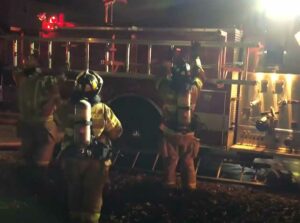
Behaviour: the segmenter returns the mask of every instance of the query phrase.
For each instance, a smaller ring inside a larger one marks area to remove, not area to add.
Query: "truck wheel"
[[[150,102],[146,99],[141,97],[135,96],[124,96],[116,99],[110,103],[110,106],[120,120],[123,126],[124,132],[120,139],[117,143],[120,148],[124,147],[128,149],[147,150],[157,150],[157,145],[159,134],[159,125],[161,117],[159,112],[157,108]]]

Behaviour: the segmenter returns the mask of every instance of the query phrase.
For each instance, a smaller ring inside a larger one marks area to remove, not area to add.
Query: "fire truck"
[[[3,63],[8,65],[9,70],[22,66],[25,57],[33,53],[38,52],[42,68],[46,71],[55,74],[63,71],[67,74],[68,80],[64,89],[72,88],[75,76],[77,72],[87,69],[98,71],[104,79],[104,84],[102,92],[102,99],[111,106],[123,124],[125,131],[119,143],[119,149],[115,156],[114,163],[121,165],[125,165],[134,168],[145,166],[152,171],[159,169],[159,155],[157,149],[158,128],[161,116],[161,110],[162,102],[157,92],[156,85],[157,80],[165,74],[162,69],[164,62],[168,61],[168,54],[171,46],[180,47],[183,54],[189,55],[191,41],[198,41],[201,46],[200,55],[206,75],[212,83],[222,85],[222,89],[207,86],[202,89],[196,108],[196,134],[201,140],[201,147],[210,155],[222,157],[214,179],[225,180],[222,176],[223,167],[226,163],[235,162],[241,164],[241,172],[239,178],[231,181],[244,182],[246,167],[254,168],[253,179],[248,183],[260,185],[264,183],[256,181],[257,173],[260,169],[271,168],[268,164],[253,161],[257,158],[272,158],[276,157],[299,158],[300,140],[300,119],[299,115],[300,101],[299,87],[300,79],[297,75],[277,72],[273,70],[266,72],[260,72],[260,65],[264,51],[262,44],[243,41],[243,31],[235,29],[175,28],[109,27],[76,27],[59,27],[54,30],[52,37],[32,37],[24,35],[0,36],[0,50]],[[16,100],[15,95],[16,90],[14,85],[6,85],[2,82],[2,101],[14,104]],[[204,157],[198,157],[197,168],[201,163]],[[1,74],[3,79],[9,72]],[[67,98],[68,90],[63,95]]]

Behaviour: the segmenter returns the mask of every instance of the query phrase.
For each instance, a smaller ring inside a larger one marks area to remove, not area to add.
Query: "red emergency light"
[[[70,22],[66,22],[64,18],[64,13],[60,13],[48,16],[47,15],[46,13],[40,13],[38,14],[38,18],[42,23],[42,27],[41,27],[43,31],[53,31],[59,28],[68,27],[68,28],[73,27],[75,27],[75,24]]]
[[[114,4],[115,2],[115,0],[103,0],[104,4]]]

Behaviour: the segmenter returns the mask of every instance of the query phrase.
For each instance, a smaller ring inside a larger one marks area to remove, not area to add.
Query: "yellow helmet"
[[[84,96],[89,97],[87,98],[93,97],[99,94],[102,88],[103,84],[103,80],[100,76],[100,75],[93,71],[87,70],[88,71],[84,71],[78,74],[76,78],[76,90],[77,90]]]

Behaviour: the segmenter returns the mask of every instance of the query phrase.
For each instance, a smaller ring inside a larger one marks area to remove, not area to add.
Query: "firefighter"
[[[60,157],[63,172],[67,186],[68,206],[70,222],[81,223],[79,222],[94,223],[99,221],[102,204],[102,193],[104,185],[107,179],[111,162],[110,157],[111,151],[110,144],[110,140],[117,139],[122,133],[122,125],[110,107],[100,101],[99,94],[103,84],[102,78],[96,73],[92,71],[86,71],[79,74],[76,79],[75,89],[71,98],[68,102],[60,107],[55,114],[55,119],[59,126],[65,133],[64,139],[62,143],[62,151]]]
[[[163,115],[160,127],[162,134],[160,146],[160,150],[163,160],[165,171],[165,176],[164,183],[169,188],[177,188],[176,175],[176,171],[177,165],[180,159],[181,183],[183,189],[192,190],[196,188],[196,174],[194,165],[194,161],[199,151],[200,145],[200,141],[195,135],[193,129],[193,115],[200,89],[202,88],[203,82],[204,72],[202,68],[199,56],[191,58],[198,60],[193,63],[193,67],[186,63],[180,54],[180,50],[176,50],[173,58],[172,75],[163,79],[158,82],[157,87],[163,101]]]
[[[51,161],[55,146],[59,140],[58,136],[57,127],[53,120],[53,113],[60,102],[60,98],[57,78],[49,75],[43,75],[36,62],[34,59],[29,59],[25,64],[22,70],[19,74],[22,79],[19,83],[18,96],[18,104],[20,115],[18,133],[21,139],[21,153],[28,171],[27,175],[29,186],[42,191],[43,189],[39,187],[44,185],[47,175],[48,168]]]
[[[37,52],[34,52],[34,54],[29,55],[27,59],[24,61],[23,68],[21,69],[18,68],[14,69],[12,75],[14,80],[16,84],[16,86],[18,89],[23,82],[23,81],[27,79],[27,77],[34,73],[41,73],[41,69],[39,67],[39,61]]]

